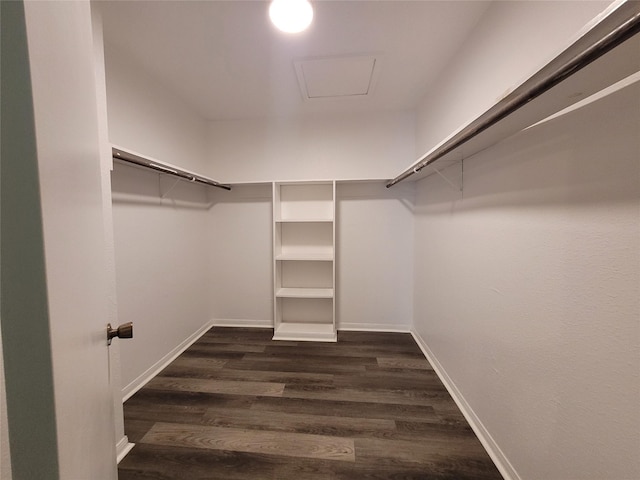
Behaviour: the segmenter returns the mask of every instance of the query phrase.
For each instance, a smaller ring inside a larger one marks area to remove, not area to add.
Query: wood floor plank
[[[254,480],[382,480],[478,480],[475,476],[457,475],[462,469],[452,470],[450,462],[439,465],[432,464],[429,471],[416,464],[389,463],[338,462],[327,460],[216,450],[209,450],[141,444],[135,447],[137,457],[135,463],[127,456],[119,466],[119,480]]]
[[[354,357],[363,357],[374,358],[378,356],[391,356],[403,358],[408,358],[425,359],[419,348],[408,348],[405,346],[392,345],[381,347],[374,345],[353,345],[352,348],[346,349],[342,346],[331,344],[308,345],[304,350],[305,355],[312,356]],[[298,354],[296,348],[274,345],[276,346],[265,346],[264,355],[281,355]]]
[[[124,410],[125,422],[130,420],[159,422],[158,421],[177,423],[191,423],[196,424],[200,423],[209,409],[205,407],[197,406],[181,406],[157,404],[151,404],[141,405],[127,405]]]
[[[433,370],[421,370],[413,369],[400,372],[383,370],[375,371],[368,370],[364,373],[356,375],[335,375],[333,381],[333,385],[337,387],[365,388],[374,388],[386,390],[400,390],[398,389],[413,390],[446,391],[446,389],[438,377]]]
[[[333,385],[334,379],[334,374],[294,372],[266,371],[223,369],[215,369],[199,366],[185,366],[174,362],[163,370],[159,375],[175,377],[242,381],[269,382],[293,384],[316,385]]]
[[[162,390],[172,390],[198,392],[264,396],[281,396],[285,387],[283,383],[241,381],[212,381],[200,379],[159,376],[150,381],[146,386],[148,388]]]
[[[322,364],[300,362],[293,358],[277,359],[267,362],[256,360],[231,360],[226,363],[224,368],[239,370],[272,371],[274,370],[286,372],[315,373],[334,374],[366,372],[365,365]]]
[[[159,479],[164,480],[248,480],[252,479],[303,480],[324,480],[334,478],[325,474],[331,470],[318,468],[317,464],[340,465],[350,465],[346,462],[339,462],[272,455],[219,450],[212,450],[145,444],[138,444],[136,448],[136,459],[132,462],[128,456],[119,464],[119,480]]]
[[[354,443],[352,439],[317,435],[303,434],[202,426],[173,424],[157,422],[140,442],[160,445],[255,453],[264,453],[292,457],[314,458],[341,461],[355,461]]]
[[[238,360],[243,358],[246,354],[246,352],[222,351],[210,348],[205,344],[199,343],[201,344],[194,344],[181,354],[184,357],[190,357],[207,358],[223,360]]]
[[[250,409],[268,412],[288,412],[315,415],[322,415],[327,413],[338,414],[344,417],[382,419],[394,420],[400,418],[411,420],[430,420],[437,421],[441,418],[431,406],[400,404],[388,404],[368,402],[359,402],[306,398],[292,398],[282,397],[277,399],[266,397],[255,400]]]
[[[205,424],[214,426],[279,431],[346,437],[353,437],[357,435],[372,436],[379,434],[386,434],[397,431],[395,421],[387,419],[377,419],[322,415],[313,415],[283,412],[270,412],[266,415],[264,411],[255,410],[231,409],[216,408],[207,410],[203,418]]]
[[[464,439],[438,436],[428,440],[417,441],[393,440],[373,438],[355,438],[358,459],[372,461],[379,458],[389,459],[415,463],[428,463],[438,459],[444,455],[451,457],[474,458],[483,458],[486,454],[478,440],[472,437],[468,437]]]
[[[393,391],[387,390],[343,388],[337,387],[314,386],[287,385],[281,396],[291,398],[307,398],[325,400],[378,403],[385,404],[397,404],[418,405],[431,406],[434,398],[438,399],[438,394],[430,391],[400,390]]]
[[[355,464],[358,468],[357,472],[376,472],[370,476],[355,476],[350,478],[370,478],[390,480],[410,478],[417,480],[501,480],[502,477],[496,467],[490,462],[469,457],[457,457],[446,455],[434,455],[431,460],[418,463],[414,461],[403,461],[391,456],[357,459]]]
[[[138,443],[143,437],[151,428],[155,424],[155,420],[151,421],[139,420],[131,417],[127,418],[125,417],[126,432],[129,442]]]
[[[168,366],[179,366],[187,368],[196,368],[215,369],[219,369],[223,367],[228,361],[228,359],[224,359],[208,358],[197,357],[179,356]]]
[[[354,343],[360,345],[366,344],[379,345],[383,347],[386,345],[404,345],[408,347],[412,347],[416,345],[411,333],[374,332],[360,331],[338,331],[338,343],[345,344],[345,345]]]
[[[414,421],[396,420],[396,428],[398,432],[409,433],[415,438],[422,437],[432,438],[442,435],[454,436],[458,435],[463,436],[470,436],[474,435],[470,426],[465,422],[461,423],[443,422],[441,418],[436,421]]]
[[[312,355],[308,353],[307,348],[302,351],[292,351],[285,353],[270,353],[266,352],[261,354],[246,354],[242,360],[252,361],[267,362],[273,361],[277,362],[288,361],[309,365],[330,365],[357,366],[374,365],[379,364],[375,356],[351,356],[346,354],[340,355]]]
[[[281,340],[275,341],[270,338],[265,339],[261,338],[247,338],[241,335],[237,335],[233,336],[230,335],[226,336],[203,336],[197,341],[202,344],[219,345],[221,344],[238,343],[246,345],[261,346],[272,346],[276,345],[280,347],[296,347],[303,343],[307,344],[308,342],[285,341]]]
[[[192,345],[205,348],[209,351],[214,352],[224,352],[247,353],[261,353],[265,351],[266,345],[238,344],[212,343],[205,340],[199,340]]]
[[[271,340],[273,330],[263,329],[215,327],[205,334],[170,365],[125,403],[125,431],[136,445],[119,466],[119,480],[268,480],[499,480],[501,476],[410,334],[366,332],[338,332],[338,343],[281,342]]]
[[[396,357],[377,357],[377,363],[380,367],[385,368],[415,369],[426,370],[434,370],[429,363],[425,358],[419,359],[408,359]]]
[[[157,390],[145,387],[125,402],[125,409],[130,406],[145,406],[160,405],[187,406],[200,406],[208,408],[250,408],[258,398],[273,398],[271,397],[259,397],[247,395],[241,395],[199,392],[168,390]]]
[[[243,409],[221,409],[217,408],[208,410],[199,423],[214,426],[291,432],[354,438],[376,438],[411,441],[433,439],[443,442],[467,438],[474,435],[470,428],[466,429],[462,426],[441,424],[438,418],[434,418],[429,422],[402,422],[402,428],[397,427],[398,420],[364,418],[340,416],[338,411],[335,416],[302,414],[279,412],[268,412],[267,416],[264,411],[257,410],[249,412]]]

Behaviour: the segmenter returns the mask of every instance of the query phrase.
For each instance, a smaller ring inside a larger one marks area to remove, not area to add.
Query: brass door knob
[[[111,345],[112,340],[114,337],[123,338],[133,338],[133,322],[128,322],[123,324],[122,324],[117,328],[113,329],[110,323],[107,326],[107,337],[108,345]]]

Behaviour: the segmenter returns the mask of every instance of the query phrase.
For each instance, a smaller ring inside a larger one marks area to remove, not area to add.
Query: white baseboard
[[[133,395],[188,348],[194,343],[212,327],[211,322],[207,322],[199,329],[148,369],[122,389],[123,403]]]
[[[271,320],[263,320],[241,319],[220,319],[216,318],[211,320],[211,326],[230,327],[242,327],[265,328],[274,328],[273,321]]]
[[[387,324],[379,323],[354,323],[342,322],[337,325],[337,329],[340,331],[360,331],[383,332],[406,333],[410,333],[410,326],[408,325]]]
[[[469,424],[491,458],[505,480],[521,480],[521,478],[506,457],[500,448],[463,396],[455,384],[429,348],[426,343],[416,331],[411,328],[411,332],[416,342],[442,382]]]
[[[375,323],[346,323],[345,322],[337,324],[337,330],[350,331],[394,332],[410,333],[410,326],[406,325]],[[269,320],[239,319],[221,319],[217,318],[211,320],[212,326],[229,327],[242,327],[265,328],[274,328],[273,321]]]
[[[134,443],[130,443],[127,436],[125,434],[121,439],[116,445],[117,463],[119,464],[124,457],[128,454],[135,445]]]
[[[348,331],[361,331],[384,332],[389,332],[410,333],[410,325],[387,324],[381,323],[352,323],[342,322],[337,325],[337,330]],[[230,327],[242,327],[265,328],[274,328],[273,321],[269,320],[239,319],[221,319],[217,318],[211,320],[211,326]]]

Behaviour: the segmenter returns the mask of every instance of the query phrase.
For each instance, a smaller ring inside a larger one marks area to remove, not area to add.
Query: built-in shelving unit
[[[274,340],[319,341],[336,341],[335,308],[335,181],[329,182],[273,183],[274,255]]]

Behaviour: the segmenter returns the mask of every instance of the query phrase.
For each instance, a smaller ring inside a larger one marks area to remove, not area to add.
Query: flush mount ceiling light
[[[313,18],[313,10],[311,5],[308,0],[272,0],[269,10],[269,15],[271,20],[276,27],[282,31],[288,33],[297,33],[306,29],[310,24]]]

